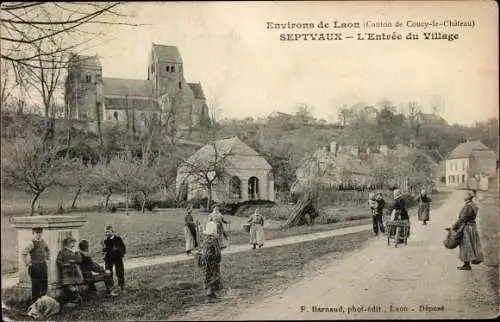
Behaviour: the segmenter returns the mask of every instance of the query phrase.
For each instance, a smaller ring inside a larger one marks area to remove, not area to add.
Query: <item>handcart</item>
[[[391,239],[394,243],[396,248],[401,242],[407,245],[407,240],[409,235],[410,229],[409,221],[393,220],[386,222],[387,236],[387,241],[388,247],[391,243]]]

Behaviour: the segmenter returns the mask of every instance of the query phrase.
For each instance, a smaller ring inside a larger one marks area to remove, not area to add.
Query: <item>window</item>
[[[118,113],[116,110],[113,114],[113,118],[114,117],[117,122],[118,120]]]
[[[175,72],[175,66],[171,66],[171,72]]]
[[[462,175],[462,183],[465,183],[465,175]]]
[[[170,66],[166,66],[166,71],[169,72],[170,72]]]
[[[462,170],[465,171],[465,161],[462,161]]]
[[[85,83],[91,83],[92,81],[92,76],[90,75],[85,75]]]

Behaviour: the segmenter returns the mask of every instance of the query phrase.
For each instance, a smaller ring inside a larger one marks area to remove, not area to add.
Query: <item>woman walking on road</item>
[[[263,216],[259,213],[257,209],[256,209],[254,213],[249,217],[248,222],[250,225],[250,244],[252,245],[252,249],[256,249],[257,245],[259,248],[263,247],[265,237],[264,232],[263,226],[264,224],[264,220]]]
[[[426,190],[422,190],[418,197],[416,198],[418,202],[418,219],[423,222],[423,225],[426,225],[427,221],[431,220],[430,219],[430,203],[432,200],[427,195],[427,194]]]
[[[217,296],[216,292],[222,291],[222,286],[220,265],[222,257],[218,234],[218,227],[214,220],[209,220],[203,233],[201,255],[200,261],[201,261],[200,265],[203,269],[205,277],[205,288],[208,301],[212,301]]]
[[[477,229],[475,220],[478,214],[478,206],[473,202],[474,194],[472,191],[468,191],[465,200],[464,198],[465,203],[459,214],[458,219],[451,229],[458,231],[461,236],[459,247],[459,258],[464,264],[457,269],[461,270],[471,270],[471,264],[480,264],[484,260],[482,247]]]

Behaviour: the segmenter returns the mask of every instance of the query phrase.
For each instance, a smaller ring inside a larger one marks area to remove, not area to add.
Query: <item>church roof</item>
[[[154,82],[147,80],[127,79],[117,78],[113,78],[103,77],[103,85],[104,95],[134,96],[149,97],[154,97]]]
[[[195,162],[198,160],[203,160],[215,157],[215,151],[219,155],[228,155],[227,160],[232,166],[235,169],[261,169],[268,170],[272,169],[271,165],[266,160],[266,159],[253,149],[243,142],[237,137],[233,137],[233,138],[218,140],[212,143],[207,144],[191,156],[188,160],[188,162]]]
[[[188,83],[188,84],[193,92],[195,99],[205,99],[205,96],[202,87],[200,83]]]
[[[152,47],[155,54],[159,62],[165,62],[182,63],[182,59],[179,51],[177,47],[175,46],[170,46],[155,44],[153,43]]]
[[[107,110],[120,110],[133,109],[137,111],[147,111],[156,110],[160,111],[160,107],[158,105],[157,101],[153,99],[141,99],[133,98],[125,99],[125,97],[120,98],[105,98],[104,103]]]
[[[468,158],[473,156],[480,157],[496,157],[495,153],[491,150],[488,147],[478,140],[469,141],[459,144],[450,154],[447,159]]]

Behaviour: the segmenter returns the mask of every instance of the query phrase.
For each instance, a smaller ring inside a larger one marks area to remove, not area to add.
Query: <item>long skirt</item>
[[[258,244],[256,245],[262,246],[264,243],[265,238],[263,226],[258,224],[255,224],[251,226],[250,231],[250,243],[251,245]]]
[[[429,203],[421,203],[420,205],[419,203],[418,214],[418,220],[421,221],[429,221],[430,219],[430,215],[429,217],[430,211],[430,207]]]
[[[229,245],[229,241],[228,236],[224,229],[224,227],[222,223],[218,223],[217,226],[217,231],[219,239],[219,243],[222,249],[223,248],[227,248]]]
[[[462,238],[459,247],[459,259],[464,262],[471,262],[474,264],[478,264],[484,261],[483,251],[478,232],[475,224],[470,223],[464,226]]]
[[[222,284],[220,267],[220,263],[215,260],[208,258],[205,268],[205,289],[210,292],[216,292],[222,290]]]
[[[196,242],[195,236],[191,230],[188,226],[184,226],[185,247],[186,252],[187,251],[190,251],[197,247]]]

